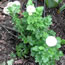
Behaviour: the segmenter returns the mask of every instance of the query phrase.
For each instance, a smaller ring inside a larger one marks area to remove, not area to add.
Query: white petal
[[[57,43],[57,39],[53,36],[48,36],[46,40],[46,44],[51,47],[56,45]]]
[[[30,13],[35,12],[36,12],[36,10],[34,6],[30,5],[28,7],[27,5],[26,11],[28,12],[32,12]]]
[[[14,1],[13,4],[20,5],[20,2],[18,1]]]
[[[7,8],[9,7],[4,7],[3,12],[4,13],[9,15],[9,12]]]
[[[6,5],[9,7],[11,7],[13,4],[13,2],[10,2]]]
[[[30,13],[29,11],[29,15],[32,15],[31,11]]]

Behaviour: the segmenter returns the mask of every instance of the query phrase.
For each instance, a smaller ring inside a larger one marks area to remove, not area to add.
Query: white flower
[[[32,15],[33,12],[36,12],[36,10],[34,6],[30,5],[28,6],[27,6],[26,10],[30,16],[31,15]]]
[[[58,3],[59,0],[53,0]]]
[[[10,7],[13,7],[14,3],[16,5],[20,5],[20,2],[19,1],[15,1],[13,2],[9,2],[5,8],[4,6],[3,13],[10,15],[9,14],[8,8]]]
[[[11,7],[13,4],[13,2],[9,2],[7,5],[7,7]]]
[[[20,5],[20,2],[18,1],[14,1],[13,4]]]
[[[8,7],[15,5],[13,4],[18,5],[20,5],[20,2],[18,1],[13,1],[15,2],[10,2],[6,5],[8,6],[10,6]]]
[[[4,7],[3,12],[4,13],[9,15],[9,12],[7,8],[9,7],[6,7],[8,6]]]
[[[46,44],[51,47],[56,45],[57,43],[57,39],[53,36],[48,36],[46,39]]]

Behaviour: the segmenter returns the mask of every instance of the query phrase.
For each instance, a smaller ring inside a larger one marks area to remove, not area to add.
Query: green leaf
[[[31,49],[34,51],[38,51],[38,46],[36,46]]]
[[[38,7],[36,9],[36,14],[40,16],[41,16],[44,9],[44,7],[42,6]]]
[[[60,0],[57,2],[53,0],[45,0],[46,5],[50,8],[57,7],[59,3],[61,3],[62,0]]]
[[[39,46],[39,49],[42,50],[45,48],[43,46]]]
[[[27,30],[35,31],[35,29],[32,24],[31,24],[27,26]]]
[[[59,11],[62,12],[65,8],[65,4],[64,4],[60,7]]]
[[[59,50],[59,55],[60,57],[64,55],[61,50],[60,52]]]
[[[56,46],[57,48],[61,48],[61,46],[58,42]]]
[[[21,39],[25,42],[23,43],[27,43],[28,42],[26,37],[24,37]]]
[[[61,44],[65,44],[65,40],[63,38],[61,41]]]
[[[55,34],[57,33],[52,30],[49,30],[48,33],[49,35],[53,36],[57,35]]]
[[[49,60],[46,56],[46,58],[43,57],[44,60],[42,61],[45,63],[49,61]]]
[[[23,17],[28,17],[28,13],[27,12],[24,12],[21,14],[25,16]]]
[[[32,1],[33,0],[28,0],[27,5],[27,6],[31,5],[34,5]]]
[[[60,43],[61,45],[61,38],[59,37],[57,37],[57,43],[59,44]]]

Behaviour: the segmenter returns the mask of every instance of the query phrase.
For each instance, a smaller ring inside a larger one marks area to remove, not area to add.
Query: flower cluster
[[[19,5],[20,7],[20,2],[19,1],[15,1],[13,2],[9,2],[5,8],[4,6],[3,13],[10,15],[9,14],[8,8],[10,7],[13,7],[13,5]]]
[[[34,6],[30,5],[28,6],[27,6],[26,10],[30,16],[31,14],[32,16],[32,13],[36,12],[36,10]]]
[[[53,36],[48,36],[46,39],[46,43],[49,47],[56,46],[57,42],[57,39]]]

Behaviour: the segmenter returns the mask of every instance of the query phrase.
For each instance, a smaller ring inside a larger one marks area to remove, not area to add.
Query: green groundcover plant
[[[28,1],[26,8],[26,12],[25,10],[22,14],[23,16],[23,18],[19,18],[18,14],[20,11],[20,5],[17,5],[15,4],[11,6],[8,6],[7,10],[9,14],[12,18],[12,22],[14,23],[14,28],[21,34],[17,37],[23,41],[18,45],[16,47],[16,52],[17,56],[21,58],[23,57],[27,57],[27,55],[29,52],[29,51],[31,52],[31,56],[35,58],[35,62],[38,62],[39,64],[40,65],[55,65],[55,60],[59,60],[60,57],[64,55],[63,54],[61,50],[60,52],[59,49],[61,46],[61,42],[64,42],[64,40],[62,41],[60,37],[56,37],[55,38],[56,34],[53,30],[50,30],[49,28],[52,23],[52,19],[50,15],[46,16],[47,17],[42,17],[42,13],[44,9],[44,7],[40,6],[35,8],[34,5],[31,0],[28,0]],[[49,41],[45,41],[48,40],[48,37],[50,38]]]

